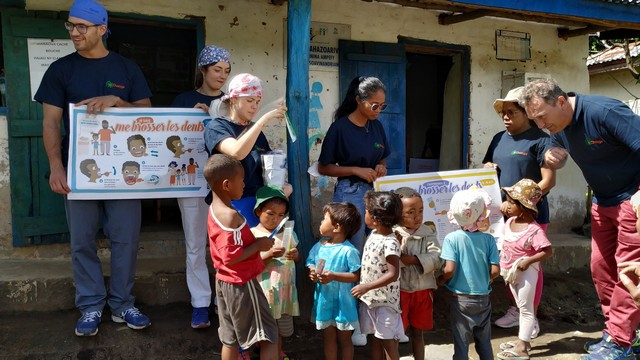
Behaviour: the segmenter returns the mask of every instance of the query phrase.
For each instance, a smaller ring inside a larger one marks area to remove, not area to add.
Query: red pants
[[[616,206],[604,207],[594,203],[592,207],[592,244],[591,269],[593,281],[600,300],[602,309],[605,319],[605,330],[619,346],[629,347],[635,338],[635,332],[640,322],[640,311],[635,305],[623,284],[619,281],[617,263],[628,261],[640,261],[640,237],[636,229],[636,216],[628,200]]]

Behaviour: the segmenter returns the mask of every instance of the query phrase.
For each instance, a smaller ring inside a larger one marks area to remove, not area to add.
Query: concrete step
[[[51,311],[73,309],[75,292],[72,274],[70,257],[62,251],[62,255],[56,258],[10,258],[0,259],[0,312]],[[185,270],[184,244],[178,232],[164,234],[154,240],[146,239],[141,241],[134,292],[137,304],[154,305],[162,305],[180,302],[189,303],[190,297],[186,283]],[[551,273],[562,272],[572,268],[589,267],[590,247],[589,239],[573,234],[549,234],[554,250],[554,255],[544,263],[545,272]],[[106,283],[110,273],[108,248],[105,243],[101,243],[99,253],[102,260]]]

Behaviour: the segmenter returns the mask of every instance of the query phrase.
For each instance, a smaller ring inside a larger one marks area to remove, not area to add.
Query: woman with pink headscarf
[[[220,104],[212,103],[211,112],[218,115],[205,126],[205,144],[210,155],[221,153],[232,157],[240,161],[243,165],[245,186],[243,196],[240,200],[232,202],[233,206],[246,218],[249,226],[253,227],[257,225],[258,221],[253,212],[256,201],[255,194],[258,188],[264,185],[262,170],[261,155],[272,150],[262,130],[270,120],[283,118],[286,108],[283,104],[278,104],[275,109],[271,110],[254,122],[252,121],[258,112],[263,93],[261,81],[258,77],[247,73],[236,75],[229,83],[228,92],[221,99]]]

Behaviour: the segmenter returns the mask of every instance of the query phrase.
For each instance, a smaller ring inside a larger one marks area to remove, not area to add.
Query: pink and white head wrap
[[[237,75],[229,82],[228,91],[225,95],[223,99],[224,100],[231,98],[246,97],[262,97],[262,85],[261,80],[257,77],[253,75],[246,73],[241,74]]]

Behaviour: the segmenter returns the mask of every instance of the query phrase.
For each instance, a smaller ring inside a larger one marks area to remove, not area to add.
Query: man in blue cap
[[[134,62],[106,49],[103,39],[109,34],[107,9],[94,0],[76,0],[70,10],[68,19],[64,24],[77,51],[57,60],[50,65],[35,96],[35,100],[43,104],[43,139],[50,166],[50,176],[49,181],[52,191],[64,195],[70,192],[66,177],[69,142],[68,133],[61,137],[61,126],[64,120],[64,130],[69,131],[69,121],[68,104],[86,105],[89,113],[95,115],[110,107],[151,107],[151,93],[141,70]],[[131,329],[142,329],[150,326],[150,320],[135,307],[132,291],[134,283],[141,219],[141,201],[137,199],[115,200],[70,200],[65,197],[65,209],[71,240],[72,264],[76,293],[75,302],[82,315],[76,324],[75,333],[79,336],[92,336],[97,334],[104,306],[108,303],[115,323],[126,323]],[[110,239],[111,255],[111,271],[108,296],[95,240],[100,223],[103,218],[102,225],[106,236]]]

